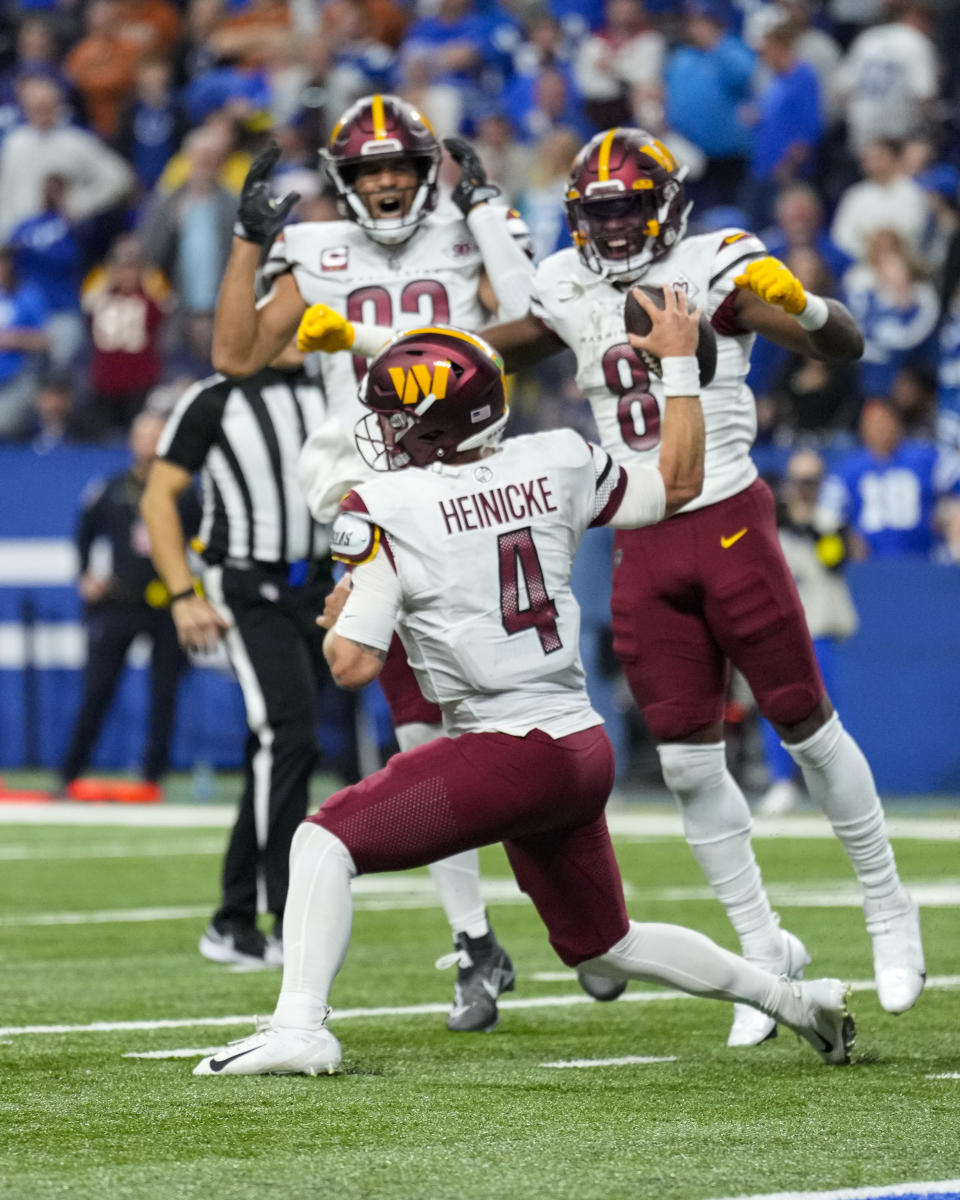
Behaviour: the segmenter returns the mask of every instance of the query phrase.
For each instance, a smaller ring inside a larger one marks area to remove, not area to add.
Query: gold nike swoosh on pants
[[[729,537],[721,536],[720,540],[722,549],[725,549],[729,548],[743,537],[748,531],[748,527],[745,527]]]

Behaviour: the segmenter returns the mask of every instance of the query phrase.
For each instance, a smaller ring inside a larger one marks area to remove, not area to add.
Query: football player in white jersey
[[[800,984],[758,968],[685,927],[630,922],[603,810],[613,781],[612,749],[586,694],[578,649],[579,613],[569,585],[574,553],[588,525],[634,527],[656,521],[696,496],[703,480],[703,421],[697,393],[697,324],[682,296],[665,290],[662,314],[647,299],[653,330],[639,342],[662,358],[665,396],[663,434],[658,463],[617,466],[607,452],[564,429],[498,443],[507,417],[502,361],[487,343],[463,331],[433,327],[401,334],[374,359],[360,389],[369,413],[356,435],[373,463],[390,472],[351,491],[334,526],[338,552],[356,566],[327,605],[324,650],[338,684],[360,688],[378,675],[396,627],[425,688],[441,705],[447,736],[396,756],[377,774],[332,796],[294,835],[286,919],[283,983],[273,1017],[264,1029],[200,1061],[198,1075],[331,1073],[341,1064],[341,1045],[327,1026],[329,992],[349,946],[352,879],[361,873],[418,866],[467,847],[503,841],[517,881],[535,905],[563,962],[595,976],[653,981],[697,995],[749,1003],[803,1035],[829,1064],[846,1063],[855,1030],[845,1005],[846,985],[834,979]]]
[[[540,262],[529,315],[484,332],[513,370],[568,345],[577,354],[578,382],[591,402],[604,447],[619,464],[654,461],[662,440],[663,386],[626,339],[623,314],[625,291],[637,283],[678,287],[709,317],[718,336],[717,372],[702,396],[706,427],[705,481],[701,494],[664,526],[616,534],[612,600],[614,648],[658,746],[664,779],[680,804],[687,840],[740,937],[745,957],[772,970],[798,976],[810,958],[799,939],[778,928],[751,848],[748,803],[726,766],[722,722],[730,661],[745,675],[762,710],[801,769],[810,795],[824,808],[862,886],[880,1004],[891,1013],[909,1010],[923,989],[925,971],[917,908],[899,880],[872,774],[858,746],[843,728],[824,690],[799,600],[777,540],[772,497],[749,456],[756,429],[754,400],[745,380],[755,335],[760,333],[793,351],[824,360],[854,361],[862,351],[862,337],[850,313],[838,301],[805,294],[800,282],[749,232],[733,228],[687,237],[683,173],[668,149],[643,130],[616,127],[594,137],[575,158],[565,196],[574,245]],[[776,1033],[773,1021],[749,1008],[736,1009],[729,1045],[754,1045]]]
[[[241,197],[237,234],[217,306],[213,364],[226,375],[245,374],[263,362],[295,332],[306,309],[300,341],[302,350],[326,350],[320,366],[331,417],[311,439],[307,453],[314,489],[323,486],[327,500],[310,499],[321,523],[332,521],[345,490],[371,473],[357,453],[352,431],[360,412],[356,392],[368,359],[397,328],[451,321],[470,330],[481,327],[496,313],[501,319],[522,316],[528,305],[534,269],[523,247],[525,228],[517,215],[496,200],[500,190],[488,184],[478,160],[468,144],[451,138],[446,144],[462,172],[450,202],[439,205],[438,179],[442,150],[427,121],[412,105],[395,96],[375,94],[356,101],[337,124],[323,157],[327,172],[336,187],[342,220],[289,225],[278,233],[258,278],[258,263],[290,201],[271,201],[268,181],[276,155],[268,152],[253,164]],[[480,1031],[496,1023],[496,993],[491,996],[491,980],[498,991],[513,988],[513,967],[489,926],[481,894],[477,856],[471,850],[430,868],[453,933],[455,953],[439,960],[438,965],[458,965],[455,1002],[447,1024],[452,1031]],[[402,750],[441,735],[439,709],[423,698],[397,641],[380,678]],[[272,289],[259,306],[255,302],[255,281]]]

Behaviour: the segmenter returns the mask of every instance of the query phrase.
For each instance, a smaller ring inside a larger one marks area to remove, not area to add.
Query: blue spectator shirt
[[[960,453],[960,305],[956,301],[951,307],[941,327],[939,338],[938,390],[937,440],[943,450]]]
[[[20,223],[11,233],[9,241],[15,252],[15,265],[18,276],[22,283],[35,286],[42,295],[46,309],[51,313],[79,312],[79,293],[82,277],[81,250],[70,224],[64,216],[57,212],[47,212]]]
[[[738,110],[741,103],[748,99],[755,56],[744,43],[732,35],[727,35],[710,51],[685,45],[677,46],[668,57],[664,72],[667,118],[670,125],[697,145],[710,157],[720,158],[747,155],[751,144],[750,133]]]
[[[751,174],[759,180],[771,180],[778,165],[792,144],[801,143],[812,151],[822,138],[820,85],[816,70],[806,62],[797,62],[787,74],[773,76],[769,85],[758,98],[759,120],[754,130]],[[807,178],[811,174],[815,156],[809,152],[806,162],[794,172],[796,177]]]
[[[167,163],[177,150],[179,143],[178,135],[180,127],[178,107],[173,99],[164,104],[154,106],[138,100],[133,106],[130,122],[132,134],[129,157],[140,181],[146,189],[152,189],[162,174]]]
[[[845,275],[844,284],[846,302],[863,333],[866,347],[860,365],[863,392],[865,396],[889,397],[893,381],[902,368],[909,365],[934,365],[936,352],[936,328],[939,316],[939,302],[935,289],[929,284],[921,283],[914,285],[912,303],[906,308],[899,308],[887,293],[876,286],[869,271],[855,266]]]
[[[869,545],[876,557],[929,556],[936,542],[932,521],[937,500],[945,494],[960,494],[960,461],[955,455],[942,453],[931,443],[907,439],[902,442],[888,459],[882,459],[865,448],[851,452],[839,460],[824,484],[820,499],[821,510],[837,525],[851,524]]]
[[[0,331],[15,329],[28,329],[41,330],[44,326],[47,314],[42,295],[35,285],[21,283],[11,292],[0,290]],[[19,374],[28,361],[28,352],[21,350],[0,349],[0,384],[7,383]]]

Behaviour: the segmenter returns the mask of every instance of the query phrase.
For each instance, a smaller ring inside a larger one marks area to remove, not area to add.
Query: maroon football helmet
[[[626,284],[638,280],[653,262],[665,255],[684,235],[690,206],[686,203],[682,181],[686,173],[666,146],[645,130],[620,126],[598,134],[576,155],[568,180],[565,205],[568,224],[582,261],[592,271]]]
[[[359,99],[345,112],[333,131],[326,150],[321,151],[322,160],[337,190],[339,208],[342,215],[358,223],[371,238],[385,245],[401,244],[410,237],[427,214],[436,207],[438,193],[437,182],[441,158],[441,148],[430,125],[414,106],[397,96],[376,93]],[[381,158],[409,160],[417,169],[419,180],[407,212],[396,217],[373,217],[354,185],[359,165]]]
[[[465,451],[498,442],[508,417],[502,359],[481,337],[450,327],[432,326],[398,334],[372,360],[358,390],[359,400],[372,411],[357,424],[354,436],[363,459],[376,470],[397,470],[408,466],[425,467],[434,462],[444,462]]]

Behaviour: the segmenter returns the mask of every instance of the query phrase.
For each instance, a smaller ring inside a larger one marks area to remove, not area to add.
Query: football
[[[701,386],[707,386],[714,377],[717,360],[717,346],[716,335],[705,313],[701,312],[699,320],[699,335],[697,354]],[[651,328],[650,318],[635,297],[632,289],[627,295],[624,310],[624,323],[627,331],[640,336],[648,335]],[[637,285],[660,310],[664,307],[663,289],[659,286]],[[638,351],[650,372],[658,377],[662,374],[660,360],[650,352]],[[695,311],[696,306],[692,306],[690,311]]]

